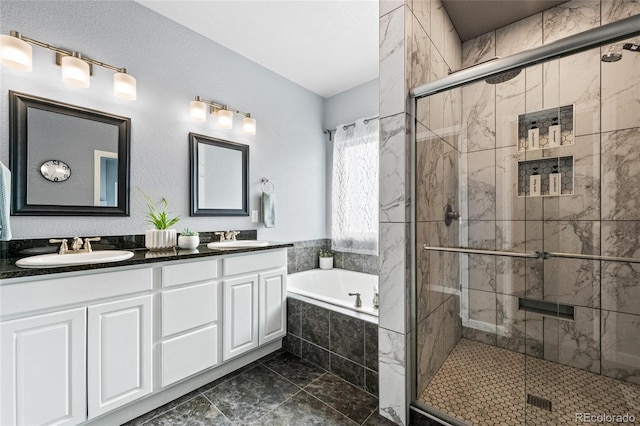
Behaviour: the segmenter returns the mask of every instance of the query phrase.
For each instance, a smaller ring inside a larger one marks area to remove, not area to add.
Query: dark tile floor
[[[345,425],[388,426],[394,424],[378,415],[378,400],[373,396],[319,367],[283,350],[280,350],[127,423],[126,426],[233,425]]]

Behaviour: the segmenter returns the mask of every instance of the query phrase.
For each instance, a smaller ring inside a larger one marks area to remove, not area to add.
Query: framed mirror
[[[249,166],[249,146],[193,133],[189,133],[190,142],[191,174],[191,216],[249,216],[249,211],[249,178],[248,174]]]
[[[130,118],[115,115],[16,92],[10,90],[10,162],[12,174],[12,195],[11,214],[18,215],[121,216],[129,216],[130,132]]]

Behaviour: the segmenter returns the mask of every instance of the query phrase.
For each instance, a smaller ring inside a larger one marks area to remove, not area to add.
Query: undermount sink
[[[208,243],[207,247],[211,249],[239,248],[262,247],[268,245],[268,241],[252,240],[240,240],[236,241],[214,242]]]
[[[69,266],[102,263],[115,262],[128,259],[133,256],[133,252],[121,250],[98,250],[87,253],[71,253],[60,255],[56,253],[39,255],[23,258],[17,261],[15,265],[24,268],[47,268]]]

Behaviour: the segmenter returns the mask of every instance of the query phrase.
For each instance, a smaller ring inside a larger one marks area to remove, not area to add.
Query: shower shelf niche
[[[518,115],[518,152],[526,152],[539,151],[556,148],[549,145],[549,127],[554,124],[559,124],[560,128],[561,138],[559,146],[574,145],[574,106],[573,104]],[[534,124],[539,130],[539,148],[533,149],[529,148],[527,139],[528,131]],[[557,122],[553,121],[557,118]]]
[[[569,196],[574,194],[574,156],[565,156],[563,157],[549,157],[532,160],[522,161],[518,161],[518,197],[530,197],[534,198],[549,197],[557,197],[557,195],[549,195],[549,174],[553,172],[555,165],[561,176],[561,183],[560,196]],[[541,177],[541,196],[530,196],[530,178],[533,174],[536,169]]]

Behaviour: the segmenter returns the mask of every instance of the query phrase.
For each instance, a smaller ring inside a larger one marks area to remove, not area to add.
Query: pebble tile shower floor
[[[461,339],[420,397],[420,401],[469,425],[576,425],[576,413],[635,415],[637,421],[640,417],[640,386],[615,380],[607,377],[529,356],[518,353],[465,339]],[[526,393],[552,401],[552,412],[525,404]]]
[[[386,426],[394,424],[378,415],[378,399],[319,367],[283,350],[280,350],[125,424],[126,426],[237,425],[346,425]]]

